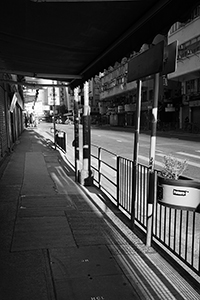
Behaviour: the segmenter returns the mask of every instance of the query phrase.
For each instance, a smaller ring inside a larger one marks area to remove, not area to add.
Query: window
[[[179,44],[178,57],[180,59],[187,57],[192,54],[194,54],[199,51],[200,51],[200,35],[196,37],[191,39],[188,41],[180,45]]]
[[[195,85],[195,79],[193,79],[186,82],[186,94],[191,94],[196,92]]]
[[[153,98],[153,90],[149,90],[149,100],[152,100]]]

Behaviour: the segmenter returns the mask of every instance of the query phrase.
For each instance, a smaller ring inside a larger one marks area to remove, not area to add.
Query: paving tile
[[[85,278],[89,277],[106,275],[110,274],[121,274],[121,270],[112,256],[108,249],[104,244],[99,246],[88,246],[76,248],[62,248],[50,249],[50,256],[51,264],[55,280],[61,280],[70,278],[85,277]]]
[[[13,239],[12,246],[12,251],[18,251],[36,249],[45,248],[71,246],[76,246],[72,235],[71,230],[65,217],[60,216],[58,217],[48,217],[22,218],[18,218],[15,226]]]
[[[74,278],[67,281],[55,281],[56,293],[57,300],[64,300],[68,299],[73,300],[106,300],[106,299],[113,300],[137,300],[141,299],[134,288],[131,285],[128,280],[124,276],[120,274],[121,275],[101,276],[92,277],[84,278]]]
[[[75,209],[71,202],[70,198],[65,195],[45,196],[27,196],[23,195],[20,199],[19,209],[18,214],[19,217],[28,217],[57,216],[62,215],[60,216],[65,216],[65,210],[71,209]]]
[[[0,263],[0,268],[2,276],[0,282],[0,300],[34,300],[36,299],[41,300],[54,299],[50,298],[49,287],[48,288],[49,283],[46,272],[46,268],[45,264],[44,257],[42,250],[35,250],[33,251],[27,251],[11,253],[10,252],[0,252],[1,256]]]

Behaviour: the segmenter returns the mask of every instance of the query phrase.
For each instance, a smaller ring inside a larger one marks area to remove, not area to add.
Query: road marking
[[[187,164],[195,167],[200,168],[200,163],[189,161],[187,161]],[[177,152],[177,154],[182,155],[188,156],[192,156],[193,155],[181,152]],[[163,154],[159,153],[157,155],[162,157],[165,155]]]
[[[195,155],[183,152],[177,152],[177,154],[178,154],[191,157],[195,158],[200,159],[200,156],[199,155]]]

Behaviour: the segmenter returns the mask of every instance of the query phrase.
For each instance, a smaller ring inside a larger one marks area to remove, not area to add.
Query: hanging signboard
[[[177,55],[178,43],[179,42],[175,41],[174,42],[168,45],[164,48],[164,53],[163,70],[161,74],[162,75],[166,75],[168,74],[176,71],[177,61]]]
[[[48,88],[48,105],[54,105],[53,92],[53,87],[49,87],[51,88]],[[60,105],[59,89],[58,87],[55,87],[55,105]]]
[[[128,73],[127,82],[130,82],[136,80],[141,79],[150,75],[158,73],[162,71],[163,65],[164,42],[165,41],[163,41],[150,48],[149,50],[145,51],[129,60],[128,65]]]

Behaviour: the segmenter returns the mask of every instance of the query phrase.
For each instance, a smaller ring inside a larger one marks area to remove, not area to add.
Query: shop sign
[[[129,60],[128,65],[128,77],[127,82],[130,82],[135,80],[140,79],[153,74],[158,73],[162,71],[163,63],[164,42],[162,41],[148,50],[140,54]]]
[[[59,89],[58,87],[55,87],[53,92],[53,88],[48,88],[48,105],[54,105],[55,102],[55,105],[60,105]]]
[[[191,107],[195,107],[200,106],[200,100],[197,100],[189,102],[189,106]]]
[[[125,112],[133,111],[134,109],[134,104],[125,104],[125,108],[124,106],[125,110]]]
[[[124,112],[124,106],[118,106],[118,113]]]
[[[174,112],[175,111],[175,107],[166,107],[165,110],[165,112]]]

